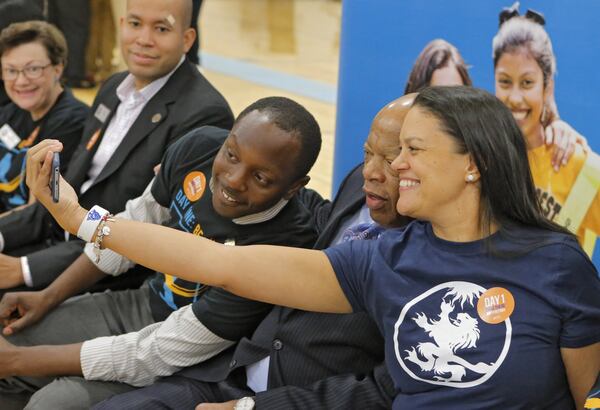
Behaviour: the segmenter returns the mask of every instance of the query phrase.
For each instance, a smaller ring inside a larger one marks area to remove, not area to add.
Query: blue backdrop
[[[424,46],[433,38],[443,38],[457,47],[467,63],[475,86],[494,92],[491,42],[498,28],[498,14],[502,8],[512,5],[511,1],[483,0],[347,0],[343,2],[337,109],[336,138],[334,169],[334,193],[347,172],[362,160],[362,147],[374,115],[388,102],[400,96],[413,63]],[[599,115],[600,67],[600,0],[532,0],[521,2],[522,14],[529,8],[542,12],[546,18],[546,28],[552,40],[557,61],[558,74],[555,83],[555,95],[561,117],[586,137],[594,151],[600,152],[600,138],[593,120]],[[600,260],[598,245],[596,261]]]

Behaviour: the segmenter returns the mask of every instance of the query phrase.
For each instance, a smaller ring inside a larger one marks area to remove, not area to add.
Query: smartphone
[[[60,167],[60,161],[59,152],[53,153],[51,174],[50,181],[50,188],[53,202],[58,203],[59,201],[59,189]]]

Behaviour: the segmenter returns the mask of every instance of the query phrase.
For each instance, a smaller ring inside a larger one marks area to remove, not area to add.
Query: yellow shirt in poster
[[[529,162],[537,194],[541,204],[542,211],[547,218],[556,221],[558,215],[563,207],[578,176],[585,163],[587,156],[581,146],[577,145],[574,153],[565,166],[561,167],[559,171],[555,172],[551,164],[553,148],[544,145],[528,151]],[[577,237],[583,246],[585,233],[587,229],[597,236],[600,235],[600,191],[596,191],[595,195],[585,215],[577,232]]]

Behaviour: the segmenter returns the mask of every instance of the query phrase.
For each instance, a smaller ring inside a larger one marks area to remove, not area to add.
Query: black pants
[[[161,409],[192,409],[200,403],[220,403],[238,399],[243,397],[256,395],[245,384],[245,377],[243,369],[238,369],[225,381],[217,383],[203,382],[182,376],[172,376],[161,380],[150,386],[115,396],[100,403],[92,408],[96,410],[112,410],[116,409],[125,410],[138,409],[142,410]]]

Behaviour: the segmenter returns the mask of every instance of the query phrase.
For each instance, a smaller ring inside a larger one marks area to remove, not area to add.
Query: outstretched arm
[[[165,227],[118,219],[107,223],[112,232],[103,239],[103,245],[147,267],[188,280],[222,288],[238,295],[265,302],[314,311],[345,313],[352,310],[343,293],[328,259],[325,254],[319,251],[271,246],[255,246],[235,247],[225,246],[206,239]],[[40,202],[44,204],[62,227],[72,233],[76,233],[86,214],[86,210],[79,206],[74,190],[61,178],[60,188],[61,198],[58,203],[53,203],[48,186],[52,153],[62,150],[62,145],[57,141],[45,140],[28,151],[27,172],[27,184]],[[281,269],[283,263],[286,269]]]
[[[140,387],[152,384],[159,377],[169,376],[181,369],[199,363],[212,357],[235,343],[222,338],[212,332],[197,319],[192,310],[192,306],[188,305],[172,313],[165,321],[150,325],[139,331],[117,336],[102,337],[84,342],[81,351],[81,369],[86,380],[116,381]]]
[[[12,376],[30,376],[35,377],[53,375],[53,376],[70,375],[82,375],[79,357],[81,348],[81,343],[68,345],[56,346],[38,346],[28,347],[14,346],[0,336],[0,378],[4,378]]]
[[[133,332],[117,336],[101,337],[78,344],[25,347],[13,345],[0,336],[0,378],[12,376],[83,376],[88,380],[116,381],[137,386],[144,386],[153,383],[158,377],[170,375],[181,369],[209,359],[234,343],[215,334],[200,322],[192,310],[192,304],[174,312],[163,322],[152,324],[137,332]]]

